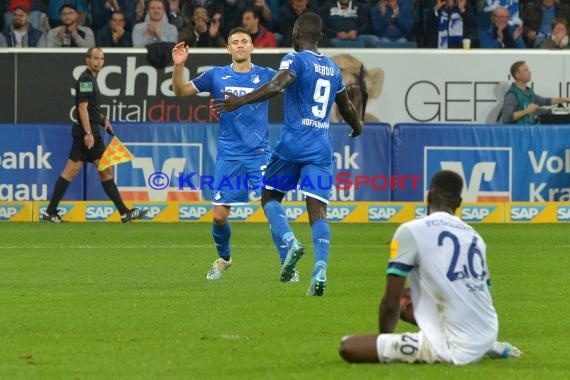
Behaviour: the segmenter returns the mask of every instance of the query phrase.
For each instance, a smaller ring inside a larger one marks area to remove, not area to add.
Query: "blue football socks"
[[[288,248],[287,246],[281,237],[276,234],[274,229],[270,226],[271,232],[272,237],[275,245],[278,251],[281,265],[283,264],[286,258],[288,252]]]
[[[227,261],[230,259],[230,247],[231,227],[229,222],[224,223],[226,224],[218,225],[214,223],[212,225],[212,234],[215,245],[218,252],[218,256],[223,259]]]
[[[286,216],[282,206],[279,202],[275,201],[271,201],[264,205],[264,211],[267,218],[271,227],[272,234],[281,239],[285,243],[288,237],[290,241],[290,236],[293,236],[292,231],[289,224]],[[274,240],[276,239],[274,236]]]
[[[330,246],[330,229],[329,225],[327,221],[323,219],[313,222],[312,229],[312,236],[314,248],[315,256],[315,269],[312,276],[315,276],[321,268],[327,269],[326,268],[328,261]]]

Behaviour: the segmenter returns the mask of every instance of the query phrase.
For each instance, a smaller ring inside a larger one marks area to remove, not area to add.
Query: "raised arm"
[[[172,82],[173,90],[176,96],[188,96],[196,94],[196,89],[193,84],[189,81],[185,82],[184,77],[184,65],[187,59],[189,54],[188,49],[185,42],[180,42],[176,44],[172,51],[172,58],[174,63],[172,77]]]
[[[355,137],[361,134],[363,129],[363,122],[359,117],[354,106],[350,100],[346,88],[336,94],[335,100],[342,117],[351,127],[353,131],[350,136]]]
[[[272,98],[294,82],[295,78],[294,74],[287,70],[279,70],[272,79],[272,80],[243,96],[238,97],[228,92],[224,94],[228,96],[226,99],[214,99],[212,106],[217,113],[230,112],[238,108],[243,105],[263,101]]]

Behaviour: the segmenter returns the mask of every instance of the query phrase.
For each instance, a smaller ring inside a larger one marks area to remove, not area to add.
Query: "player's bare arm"
[[[413,309],[413,305],[411,297],[411,289],[408,287],[404,289],[402,296],[400,300],[400,319],[404,321],[412,324],[417,325],[414,314]]]
[[[113,135],[114,134],[112,126],[109,119],[107,118],[105,114],[101,113],[101,118],[103,121],[105,131],[111,135]]]
[[[94,145],[94,137],[92,133],[92,129],[90,123],[89,115],[88,110],[88,101],[84,101],[79,103],[78,111],[82,126],[83,126],[85,134],[84,139],[85,146],[90,150]]]
[[[184,66],[189,54],[188,47],[185,42],[180,42],[176,44],[172,51],[173,67],[172,80],[173,90],[176,96],[188,96],[196,94],[196,89],[193,84],[189,81],[186,82],[184,79]]]
[[[361,119],[360,119],[354,106],[350,100],[346,88],[336,94],[335,102],[338,106],[339,111],[344,120],[350,125],[353,130],[350,136],[355,137],[361,134],[363,130],[363,123]]]
[[[281,70],[276,73],[272,80],[244,96],[238,97],[230,93],[223,93],[228,97],[225,99],[214,99],[212,103],[212,107],[217,113],[226,112],[230,112],[245,104],[255,103],[269,99],[280,93],[285,88],[292,84],[295,79],[295,75],[291,72],[287,70]]]
[[[387,277],[387,283],[384,295],[380,305],[379,316],[379,325],[380,333],[393,333],[394,330],[400,318],[400,303],[404,290],[406,277],[393,275],[389,274]]]

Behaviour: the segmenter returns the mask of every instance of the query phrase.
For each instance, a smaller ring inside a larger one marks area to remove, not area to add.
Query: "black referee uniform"
[[[101,128],[104,124],[104,116],[100,109],[101,96],[96,79],[90,70],[86,69],[75,83],[75,107],[74,116],[77,121],[73,126],[72,130],[73,144],[68,158],[74,161],[93,162],[100,159],[105,149],[105,146],[101,134]],[[84,127],[79,116],[79,103],[88,101],[88,112],[91,130],[94,138],[94,146],[89,150],[84,143],[85,131]]]
[[[72,131],[73,142],[66,167],[56,181],[48,207],[41,215],[41,220],[53,223],[60,223],[64,221],[59,213],[58,205],[66,192],[69,185],[80,169],[84,162],[94,163],[102,157],[105,147],[102,137],[102,125],[111,128],[100,108],[101,95],[96,80],[96,75],[103,65],[104,59],[103,51],[96,47],[88,49],[86,58],[87,68],[80,76],[75,85],[75,110],[74,115],[77,121],[73,124]],[[148,210],[142,210],[137,208],[129,209],[124,203],[112,175],[111,168],[100,172],[101,184],[106,194],[114,204],[120,214],[122,223],[145,217]],[[87,116],[89,120],[89,125],[83,125],[80,115],[80,104],[82,105],[81,109],[85,111],[85,102],[87,102],[87,115],[82,111],[83,117]],[[93,135],[94,143],[90,150],[86,145],[86,137],[89,133]]]

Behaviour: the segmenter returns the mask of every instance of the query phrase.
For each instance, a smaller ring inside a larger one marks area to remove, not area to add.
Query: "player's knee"
[[[213,222],[217,225],[222,225],[226,223],[227,223],[228,217],[223,213],[214,213],[213,216]]]
[[[103,171],[100,171],[99,173],[101,181],[102,182],[104,182],[113,179],[113,174],[112,169],[111,171],[110,168]]]

